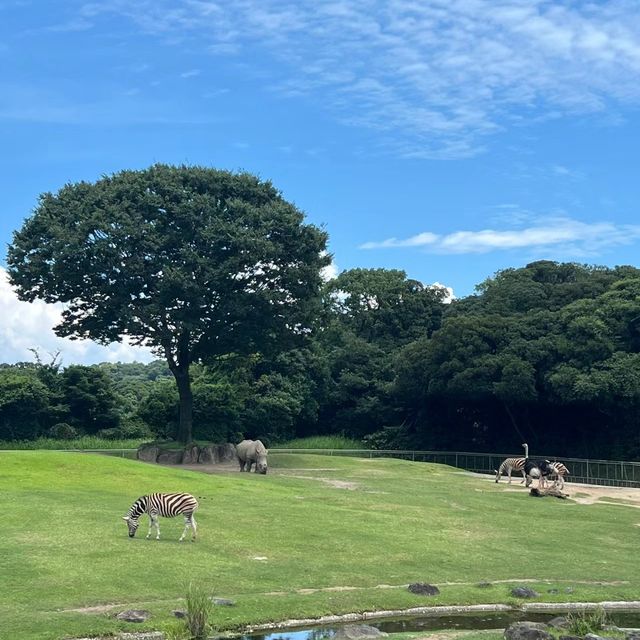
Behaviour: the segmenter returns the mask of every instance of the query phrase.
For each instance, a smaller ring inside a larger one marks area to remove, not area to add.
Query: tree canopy
[[[199,167],[156,165],[141,171],[123,171],[94,182],[69,183],[56,193],[43,193],[33,214],[15,234],[8,254],[9,276],[21,299],[65,303],[62,321],[56,328],[57,335],[92,339],[103,344],[128,338],[135,344],[146,344],[165,358],[177,384],[180,400],[179,439],[186,442],[192,438],[192,400],[189,365],[231,352],[267,351],[292,346],[310,331],[318,310],[321,269],[328,264],[325,232],[305,222],[303,213],[284,199],[271,183],[246,173],[235,173]]]

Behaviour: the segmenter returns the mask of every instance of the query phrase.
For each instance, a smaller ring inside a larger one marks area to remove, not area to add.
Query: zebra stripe
[[[140,517],[147,512],[149,516],[149,529],[147,539],[151,536],[152,529],[155,525],[157,534],[155,539],[160,539],[158,516],[169,517],[184,515],[185,525],[180,541],[183,541],[188,529],[192,528],[192,540],[195,541],[197,529],[194,513],[199,505],[195,497],[186,493],[155,493],[137,498],[123,519],[128,523],[129,537],[134,537],[138,527]]]
[[[507,473],[509,479],[508,483],[511,484],[511,475],[513,471],[518,471],[522,473],[524,483],[525,477],[524,467],[526,458],[522,457],[518,457],[516,458],[508,458],[503,461],[496,473],[496,477],[495,482],[498,483],[503,473]]]
[[[561,490],[564,486],[564,477],[571,474],[568,469],[562,462],[553,462],[549,465],[551,468],[550,479],[555,479],[555,484],[560,487]]]

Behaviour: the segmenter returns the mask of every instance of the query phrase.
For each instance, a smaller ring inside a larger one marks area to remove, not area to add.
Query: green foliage
[[[149,439],[107,439],[96,436],[82,436],[71,440],[41,437],[33,440],[0,440],[0,450],[89,450],[136,449],[140,444]]]
[[[344,449],[361,449],[366,448],[362,441],[338,435],[327,435],[325,436],[316,436],[285,441],[278,444],[276,448],[288,449]]]
[[[206,168],[157,164],[143,171],[123,171],[92,183],[67,184],[56,193],[43,193],[34,213],[15,234],[8,253],[9,276],[21,299],[66,303],[61,322],[56,328],[58,335],[88,338],[104,343],[130,338],[135,345],[144,342],[164,356],[176,381],[180,397],[179,439],[186,442],[192,438],[192,397],[189,374],[190,364],[232,352],[274,351],[300,341],[314,324],[319,307],[320,271],[331,260],[325,253],[327,234],[313,225],[304,224],[304,214],[283,198],[273,185],[247,173],[234,173]]]
[[[208,636],[211,626],[209,621],[213,609],[213,605],[210,593],[200,585],[190,582],[187,589],[186,598],[187,614],[185,620],[185,624],[191,640],[205,640]]]
[[[584,636],[590,633],[596,634],[603,629],[606,625],[611,624],[606,612],[602,607],[598,607],[592,611],[585,611],[571,612],[566,616],[568,624],[567,630],[574,636]]]
[[[78,434],[77,430],[72,426],[67,423],[57,423],[49,430],[48,434],[52,439],[71,440],[77,438]]]

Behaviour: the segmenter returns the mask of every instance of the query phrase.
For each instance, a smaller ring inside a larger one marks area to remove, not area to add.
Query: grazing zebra
[[[564,486],[564,477],[571,474],[568,469],[562,462],[553,462],[549,465],[551,468],[551,472],[549,478],[555,480],[554,484],[562,490]]]
[[[195,519],[193,514],[198,507],[198,502],[195,497],[187,493],[154,493],[137,499],[123,518],[127,523],[129,537],[133,538],[139,525],[139,518],[146,512],[149,516],[149,529],[147,539],[151,536],[152,526],[156,527],[156,539],[160,540],[160,532],[158,520],[158,516],[173,517],[183,513],[185,520],[185,527],[179,541],[183,541],[188,529],[192,528],[192,541],[195,541],[197,528]]]
[[[503,473],[507,473],[509,479],[507,483],[511,484],[511,475],[513,471],[518,471],[522,473],[523,479],[522,483],[526,479],[524,468],[526,458],[520,457],[515,458],[508,458],[503,461],[496,473],[496,477],[495,482],[498,483]]]

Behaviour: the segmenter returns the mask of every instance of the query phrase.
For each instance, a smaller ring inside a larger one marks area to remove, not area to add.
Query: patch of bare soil
[[[570,482],[566,482],[563,490],[576,503],[589,505],[592,504],[612,504],[636,508],[640,508],[640,488],[620,487],[613,487]],[[529,491],[522,485],[509,485],[503,481],[497,484],[504,486],[503,491],[513,492],[520,491]],[[489,476],[485,474],[480,474],[465,472],[466,474],[483,479],[488,482],[495,482],[495,477]]]
[[[294,478],[312,480],[321,482],[330,486],[333,488],[348,490],[355,490],[358,488],[358,484],[353,482],[338,480],[331,479],[313,476],[300,475],[288,474],[282,474]]]

